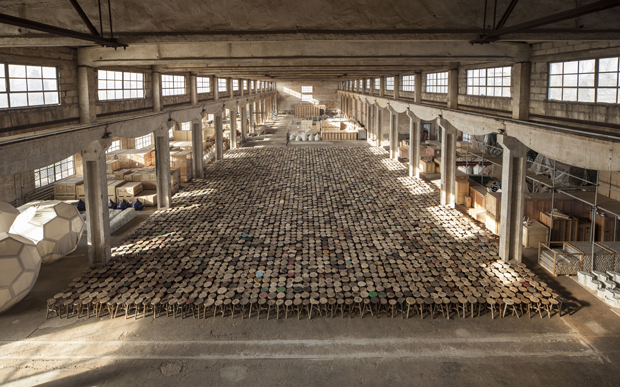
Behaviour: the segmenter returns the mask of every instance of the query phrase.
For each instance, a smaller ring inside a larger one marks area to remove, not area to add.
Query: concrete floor
[[[0,316],[0,384],[8,386],[70,386],[101,385],[129,386],[208,385],[296,385],[300,386],[327,385],[453,386],[508,385],[617,386],[620,381],[620,316],[569,277],[554,278],[535,264],[536,250],[525,250],[524,262],[553,288],[571,301],[567,314],[549,319],[514,317],[492,320],[489,313],[479,318],[451,319],[352,318],[329,318],[272,320],[213,318],[205,320],[170,318],[129,320],[104,317],[100,319],[45,319],[44,302],[87,268],[84,237],[79,248],[70,256],[44,267],[32,292],[14,308]],[[117,245],[149,216],[143,213],[113,236],[113,244]],[[286,121],[280,120],[270,143],[284,145],[282,131],[286,131]],[[261,146],[266,140],[254,140],[244,144]]]

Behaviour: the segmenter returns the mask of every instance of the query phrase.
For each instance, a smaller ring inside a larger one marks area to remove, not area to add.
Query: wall
[[[76,63],[77,53],[75,49],[59,47],[51,48],[0,48],[0,63],[51,66],[57,67],[58,82],[60,98],[60,105],[9,109],[0,110],[0,137],[32,131],[36,128],[46,128],[74,124],[79,122]]]
[[[276,87],[278,94],[278,108],[279,112],[290,111],[294,111],[294,105],[301,104],[301,86],[313,86],[313,99],[318,101],[319,104],[325,104],[328,111],[335,111],[340,108],[340,99],[337,94],[338,85],[338,81],[328,82],[315,81],[311,82],[288,82],[278,81]],[[298,95],[293,95],[290,91],[300,94]],[[288,92],[284,90],[291,90]]]

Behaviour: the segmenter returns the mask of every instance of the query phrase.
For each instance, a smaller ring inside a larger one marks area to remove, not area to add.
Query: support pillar
[[[380,85],[379,96],[383,98],[385,95],[385,76],[381,76],[380,79]]]
[[[192,121],[192,160],[193,174],[194,178],[199,179],[204,178],[203,149],[203,140],[202,121],[197,119]]]
[[[522,223],[524,211],[524,193],[526,182],[526,156],[528,149],[525,145],[516,139],[505,135],[498,135],[498,141],[503,148],[502,167],[502,192],[501,203],[499,257],[506,262],[511,261],[522,262],[522,246],[523,229]]]
[[[399,75],[395,75],[394,78],[394,99],[399,99],[400,97],[400,90],[401,76]]]
[[[248,131],[247,124],[247,105],[245,102],[241,107],[241,113],[240,111],[241,121],[241,136],[242,142],[243,142],[247,141],[247,135]]]
[[[415,103],[421,103],[422,101],[422,73],[417,71],[414,75],[414,99]]]
[[[78,66],[77,73],[78,71],[78,102],[80,122],[82,124],[92,123],[96,121],[96,101],[95,97],[96,93],[95,80],[95,69],[87,66]]]
[[[451,109],[457,109],[458,103],[458,69],[450,69],[448,72],[448,100],[447,107]]]
[[[169,139],[169,129],[174,124],[173,121],[169,121],[170,126],[166,125],[163,126],[154,131],[155,141],[156,172],[157,186],[157,201],[158,209],[162,209],[171,208],[172,200],[171,173]]]
[[[211,76],[211,80],[210,81],[212,85],[213,89],[213,93],[214,101],[218,101],[219,99],[219,93],[218,80],[215,76]]]
[[[223,159],[223,125],[222,121],[223,117],[222,118],[223,111],[219,111],[214,114],[215,126],[215,137],[216,157],[216,161],[219,161]]]
[[[519,120],[529,120],[530,90],[531,66],[530,61],[522,63],[515,63],[512,67],[513,97],[513,101],[512,118]]]
[[[198,104],[197,91],[197,84],[196,75],[190,73],[190,83],[189,87],[190,93],[190,104],[192,105],[196,105]]]
[[[419,163],[420,165],[420,144],[421,140],[420,119],[413,114],[410,110],[407,110],[407,116],[410,118],[409,135],[410,142],[409,147],[409,176],[412,177],[419,178],[420,176]]]
[[[382,147],[382,139],[383,135],[382,133],[383,109],[377,105],[375,106],[376,116],[376,146],[378,147]]]
[[[254,131],[255,122],[254,109],[254,102],[250,102],[249,107],[250,126],[250,129],[253,134]]]
[[[237,120],[236,116],[237,116],[238,107],[236,104],[235,107],[231,110],[230,111],[230,149],[236,149],[237,147]]]
[[[398,130],[399,120],[398,113],[390,107],[387,108],[390,113],[390,127],[389,131],[390,153],[390,157],[394,160],[398,160]]]
[[[441,194],[440,192],[441,205],[454,208],[456,204],[456,184],[455,180],[456,172],[456,130],[450,123],[443,119],[439,118],[438,121],[438,125],[442,128],[441,159]]]
[[[161,73],[156,71],[155,72],[155,67],[152,76],[152,82],[153,104],[153,112],[159,112],[162,110],[161,89]]]
[[[110,146],[110,139],[94,141],[81,151],[83,167],[84,182],[86,209],[86,221],[88,225],[87,237],[89,265],[91,268],[104,266],[111,259],[111,249],[109,216],[108,207],[106,159],[105,150]]]

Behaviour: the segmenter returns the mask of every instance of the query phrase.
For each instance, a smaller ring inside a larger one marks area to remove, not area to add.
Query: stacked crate
[[[81,185],[83,186],[83,176],[75,176],[60,180],[54,183],[54,200],[77,200],[77,187]]]

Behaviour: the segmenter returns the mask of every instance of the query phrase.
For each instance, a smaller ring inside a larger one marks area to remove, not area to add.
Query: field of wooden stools
[[[375,148],[334,148],[241,148],[227,152],[225,159],[206,168],[205,179],[195,181],[175,195],[172,208],[156,212],[119,246],[114,248],[112,261],[106,267],[89,270],[46,303],[48,316],[84,318],[103,316],[129,318],[161,317],[192,318],[224,317],[264,319],[333,317],[470,318],[484,315],[490,317],[549,317],[561,313],[562,299],[523,265],[510,265],[498,259],[496,240],[458,211],[440,206],[438,192],[428,183],[408,177],[404,165],[389,159],[385,151]]]

